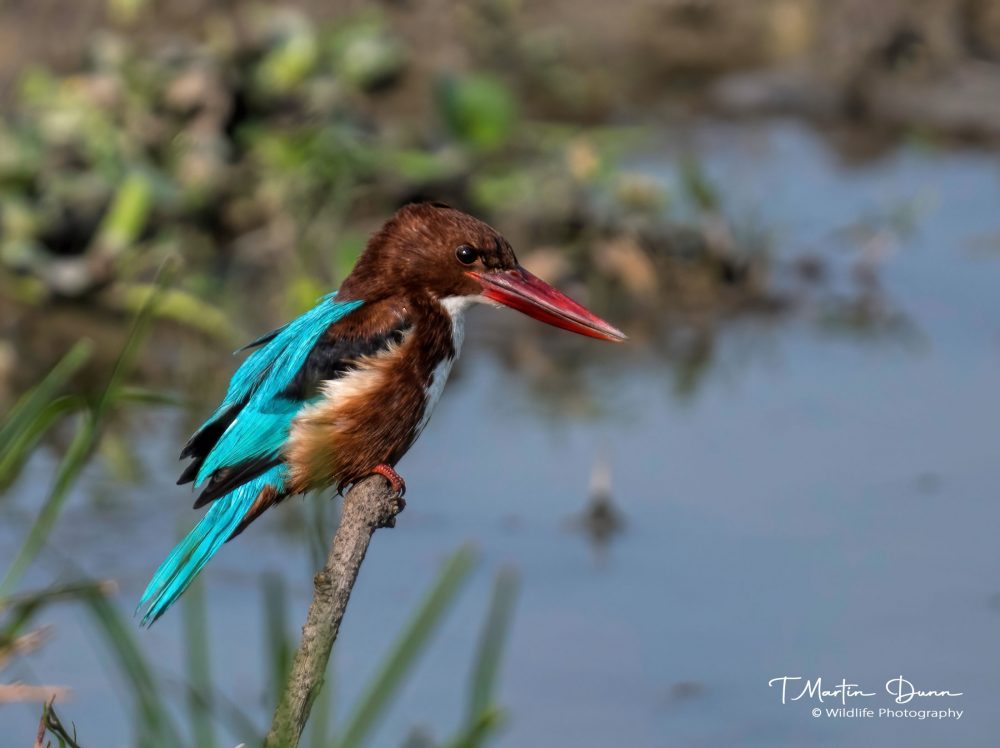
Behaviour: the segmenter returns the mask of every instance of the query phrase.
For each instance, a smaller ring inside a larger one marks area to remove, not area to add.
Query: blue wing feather
[[[232,419],[205,456],[197,474],[196,485],[201,484],[218,470],[265,457],[277,457],[288,436],[290,425],[295,416],[309,401],[287,397],[282,394],[300,369],[321,336],[331,325],[362,305],[362,301],[336,302],[333,294],[328,294],[313,308],[281,328],[260,338],[251,345],[260,345],[235,372],[220,406],[195,434],[192,441],[220,418]],[[241,523],[261,492],[266,489],[284,494],[286,466],[279,462],[248,478],[216,500],[202,519],[161,565],[146,588],[139,605],[147,607],[142,624],[151,624],[183,593],[207,562]]]
[[[225,397],[214,415],[203,425],[203,429],[234,406],[245,403],[239,413],[213,447],[200,467],[195,482],[199,486],[215,471],[245,461],[278,453],[286,440],[290,424],[298,410],[309,402],[285,398],[280,395],[301,367],[319,338],[329,326],[359,307],[364,302],[356,301],[337,303],[331,294],[322,298],[318,305],[280,329],[272,339],[249,356],[233,375]]]

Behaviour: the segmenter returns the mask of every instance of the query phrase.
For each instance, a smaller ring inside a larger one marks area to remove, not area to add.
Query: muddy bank
[[[1000,138],[1000,2],[996,0],[824,0],[625,0],[614,4],[560,0],[525,4],[482,0],[462,4],[392,0],[374,4],[337,0],[290,4],[320,22],[336,23],[376,6],[413,52],[407,84],[383,99],[381,106],[402,116],[426,113],[428,89],[442,70],[492,69],[518,86],[528,107],[538,115],[584,121],[631,118],[655,103],[684,101],[731,113],[790,113],[825,119],[842,119],[900,130],[918,129],[963,137]],[[29,66],[48,63],[65,72],[79,67],[96,28],[116,28],[151,44],[179,36],[205,35],[224,20],[245,16],[249,4],[190,0],[161,7],[87,0],[71,5],[50,0],[29,4],[7,4],[0,13],[0,93],[9,103],[17,76]]]

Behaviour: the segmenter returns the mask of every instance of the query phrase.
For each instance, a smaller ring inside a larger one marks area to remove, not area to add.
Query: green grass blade
[[[109,649],[117,662],[118,668],[125,677],[136,700],[138,723],[137,743],[144,746],[153,745],[175,748],[184,744],[164,705],[164,701],[149,666],[121,615],[103,594],[93,594],[85,598],[89,610],[100,632],[104,635]]]
[[[189,699],[198,699],[204,703],[211,703],[211,717],[215,722],[228,728],[229,732],[238,736],[240,741],[247,746],[253,746],[260,745],[264,740],[259,728],[242,708],[227,697],[225,693],[216,688],[211,688],[208,692],[204,692],[188,684],[178,684]]]
[[[193,688],[190,684],[185,684],[184,688],[187,698],[196,698],[205,703],[212,703],[211,716],[218,724],[226,726],[231,733],[238,736],[245,746],[254,746],[262,744],[263,738],[259,728],[242,708],[227,697],[225,693],[218,689],[212,689],[206,692]]]
[[[503,723],[504,716],[502,710],[491,707],[483,711],[454,738],[445,744],[445,748],[477,748],[483,744],[487,738],[497,731]]]
[[[93,594],[109,592],[115,585],[110,582],[97,582],[85,581],[50,587],[0,600],[0,612],[5,614],[3,627],[0,631],[0,649],[8,645],[26,629],[31,620],[41,609],[50,604],[67,600],[78,599]]]
[[[516,573],[511,568],[505,568],[498,573],[494,584],[491,602],[481,635],[473,668],[465,723],[459,734],[446,743],[447,748],[478,748],[502,726],[504,719],[503,711],[495,705],[495,695],[503,649],[508,636],[519,585]]]
[[[474,566],[475,552],[468,546],[459,549],[448,559],[432,589],[387,656],[374,680],[370,683],[350,717],[340,740],[337,744],[338,748],[356,748],[363,743],[387,707],[419,655],[438,626]]]
[[[133,386],[123,386],[118,393],[121,400],[130,403],[154,406],[178,406],[183,404],[183,400],[177,396],[145,388]]]
[[[468,724],[475,724],[480,717],[494,706],[494,698],[502,654],[509,632],[519,585],[517,574],[513,569],[505,568],[498,573],[494,585],[491,604],[481,636],[472,675],[467,714]]]
[[[116,590],[116,584],[111,581],[93,581],[86,580],[59,585],[49,586],[44,589],[19,594],[0,600],[0,612],[6,613],[20,607],[31,606],[36,606],[53,602],[71,600],[99,592],[109,594]]]
[[[190,722],[196,748],[212,748],[215,742],[212,720],[213,706],[211,696],[210,651],[208,645],[206,608],[203,582],[197,580],[186,592],[182,609],[184,630],[187,679],[190,686],[187,698]]]
[[[292,658],[292,644],[288,635],[288,625],[286,613],[288,607],[286,590],[282,578],[275,574],[266,574],[262,580],[262,602],[266,636],[266,645],[269,653],[271,702],[278,703],[285,685]]]
[[[58,469],[54,484],[21,547],[0,583],[0,598],[10,594],[16,587],[24,573],[43,546],[62,510],[63,505],[70,489],[85,465],[96,441],[97,429],[95,416],[89,412],[82,415],[75,434],[67,452]]]
[[[86,405],[84,398],[74,395],[66,395],[57,397],[46,404],[29,423],[10,439],[0,454],[0,491],[5,490],[16,481],[35,448],[47,432],[60,420],[68,414],[82,410]]]
[[[136,314],[123,347],[119,354],[103,393],[95,409],[95,414],[98,421],[103,417],[107,410],[117,402],[124,388],[122,382],[133,363],[140,347],[144,341],[149,327],[159,305],[161,296],[165,291],[164,287],[168,280],[165,272],[161,271],[150,292]]]
[[[93,347],[89,341],[84,340],[75,344],[51,370],[40,383],[21,397],[8,414],[0,428],[0,452],[6,454],[17,437],[33,423],[90,357]]]

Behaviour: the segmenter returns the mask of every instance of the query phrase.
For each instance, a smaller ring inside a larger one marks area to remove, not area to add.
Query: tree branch
[[[394,495],[387,481],[379,475],[373,475],[354,485],[344,498],[340,519],[325,566],[314,578],[314,593],[302,631],[302,637],[264,744],[264,748],[296,748],[314,702],[321,689],[329,658],[354,585],[372,535],[377,528],[395,526],[395,517],[405,504]]]

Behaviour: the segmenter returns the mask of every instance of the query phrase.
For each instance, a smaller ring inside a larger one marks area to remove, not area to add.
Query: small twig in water
[[[45,721],[48,705],[43,706],[43,711],[40,717],[34,748],[43,748],[43,742],[45,737],[46,727]]]
[[[35,748],[48,748],[51,744],[51,740],[43,746],[46,731],[59,738],[60,743],[70,748],[82,748],[77,741],[75,725],[71,735],[62,724],[54,709],[55,695],[44,705],[36,737]]]

